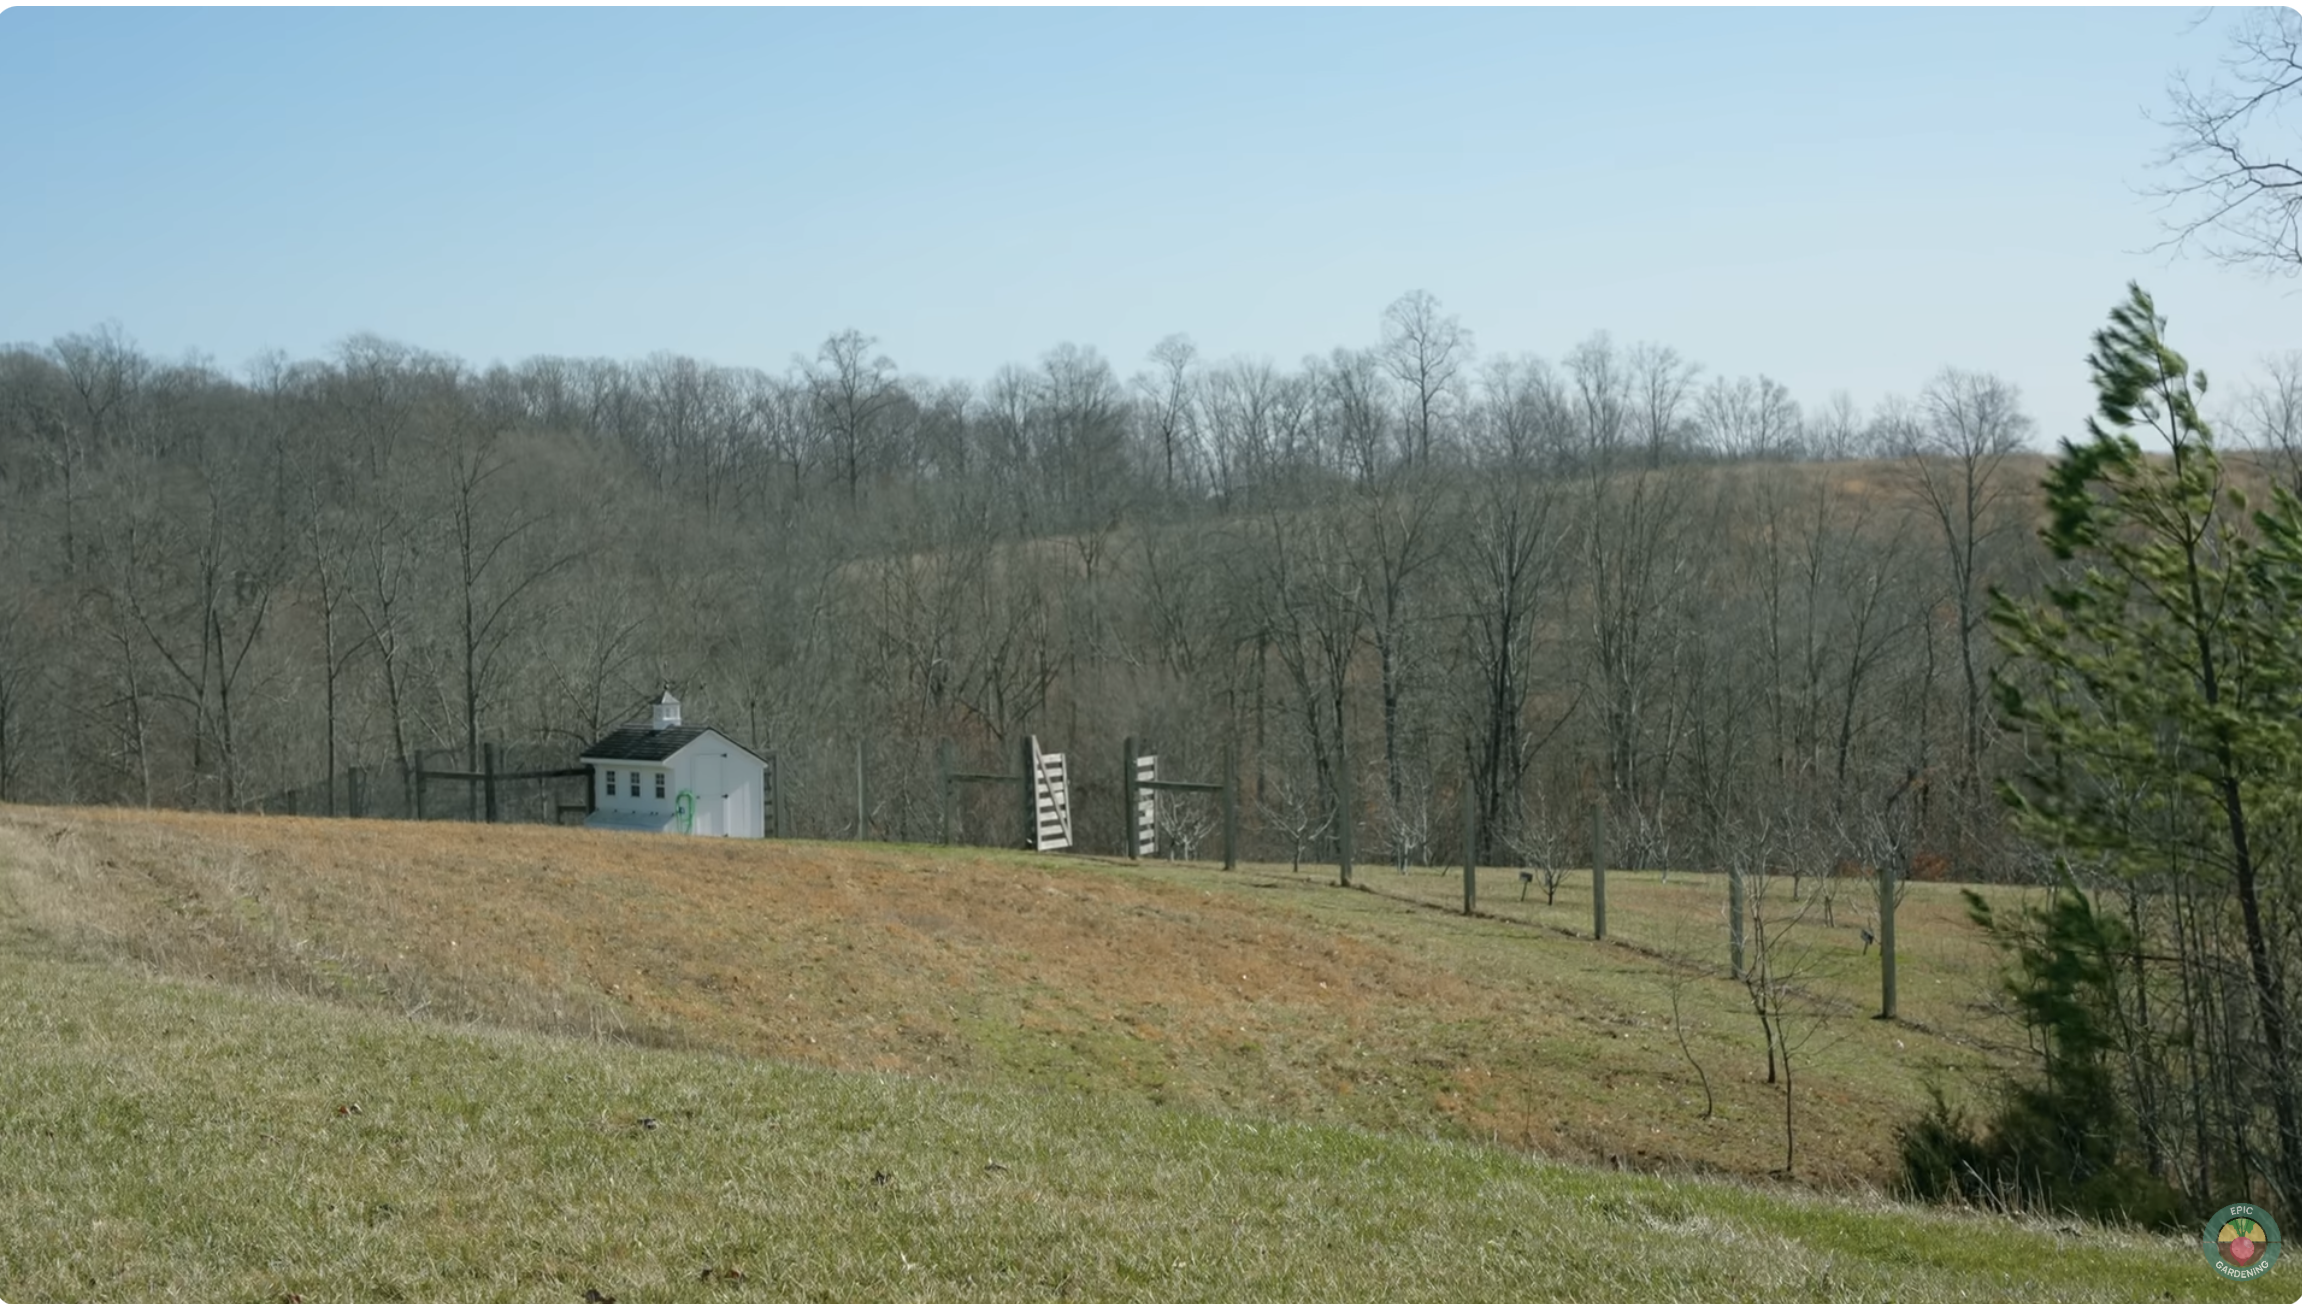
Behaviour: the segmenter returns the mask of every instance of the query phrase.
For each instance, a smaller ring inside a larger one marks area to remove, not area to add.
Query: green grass
[[[1783,1102],[1743,989],[1725,976],[1718,880],[1616,875],[1614,940],[1602,946],[1491,894],[1479,919],[1441,908],[1458,890],[1450,876],[1365,871],[1366,891],[1337,891],[1327,872],[1146,863],[966,848],[623,837],[546,828],[0,808],[0,899],[66,953],[429,1017],[855,1069],[886,1069],[971,1086],[1058,1089],[1264,1121],[1332,1123],[1403,1135],[1487,1142],[1572,1161],[1666,1173],[1771,1174],[1784,1166]],[[1884,1186],[1893,1177],[1895,1124],[1920,1112],[1929,1076],[1966,1100],[2005,1056],[1990,1045],[2008,1029],[1976,1010],[1995,964],[1944,890],[1916,888],[1906,910],[1905,1023],[1871,1021],[1876,956],[1862,956],[1849,908],[1836,926],[1801,925],[1794,946],[1810,959],[1798,1006],[1797,1180],[1838,1189]],[[1572,881],[1552,913],[1576,912]]]
[[[1474,1143],[1379,1135],[1343,1126],[1260,1122],[1055,1089],[987,1088],[416,1021],[386,1013],[54,958],[21,928],[0,941],[0,1293],[13,1304],[77,1301],[578,1301],[591,1289],[625,1303],[748,1299],[2041,1300],[2284,1299],[2295,1288],[2283,1268],[2243,1288],[2211,1276],[2192,1243],[2115,1232],[2023,1224],[1731,1183],[1635,1176],[1564,1167]]]

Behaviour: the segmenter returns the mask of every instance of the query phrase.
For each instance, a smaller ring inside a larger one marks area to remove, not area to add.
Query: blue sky
[[[2297,286],[2147,250],[2159,234],[2147,184],[2169,74],[2212,69],[2233,12],[2186,9],[1936,10],[17,10],[0,17],[0,341],[38,342],[110,321],[162,356],[198,350],[233,368],[272,348],[310,357],[363,330],[486,363],[543,353],[631,358],[662,350],[777,370],[839,328],[861,327],[908,373],[979,381],[1067,340],[1099,349],[1125,375],[1167,333],[1188,332],[1207,356],[1278,360],[1374,341],[1385,303],[1427,288],[1476,333],[1479,350],[1559,357],[1592,331],[1671,344],[1715,374],[1771,374],[1811,406],[1841,388],[1865,404],[1951,365],[1996,371],[2021,385],[2044,438],[2072,433],[2087,408],[2086,339],[2133,277],[2157,293],[2178,344],[2231,388],[2264,354],[2302,348]]]

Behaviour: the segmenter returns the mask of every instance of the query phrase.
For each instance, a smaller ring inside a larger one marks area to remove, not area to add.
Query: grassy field
[[[1251,1117],[1347,1123],[1388,1132],[1485,1140],[1561,1158],[1648,1170],[1768,1174],[1784,1164],[1781,1094],[1765,1082],[1765,1048],[1741,987],[1727,980],[1716,880],[1611,878],[1615,941],[1601,946],[1550,927],[1586,910],[1571,883],[1554,910],[1472,920],[1396,898],[1460,894],[1451,876],[1362,871],[1371,892],[1336,890],[1322,874],[1055,859],[992,851],[636,838],[544,828],[20,809],[0,814],[0,872],[34,926],[86,953],[130,958],[170,973],[278,988],[438,1018],[994,1084],[1046,1086]],[[1921,1106],[1925,1075],[1956,1089],[2006,1032],[1969,1007],[1989,986],[1990,958],[1955,920],[1949,892],[1921,889],[1907,908],[1903,984],[1914,1023],[1872,1022],[1875,978],[1851,927],[1806,929],[1795,941],[1813,952],[1796,1111],[1798,1180],[1842,1188],[1882,1184],[1892,1172],[1892,1124]],[[1490,892],[1497,916],[1523,908]]]
[[[1884,1203],[1893,1122],[1917,1106],[1924,1071],[1951,1080],[1993,1060],[2000,1027],[1973,1008],[1992,970],[1944,891],[1918,886],[1905,912],[1905,1024],[1868,1020],[1876,974],[1847,927],[1812,926],[1797,1173],[1781,1181],[1781,1111],[1741,989],[1725,980],[1714,881],[1610,876],[1614,943],[1588,941],[1587,899],[1543,909],[1491,891],[1491,917],[1462,919],[1453,877],[1371,870],[1348,892],[1316,873],[1064,860],[973,850],[649,839],[539,828],[337,822],[0,807],[0,1299],[32,1299],[624,1299],[756,1297],[1085,1298],[2190,1298],[2222,1285],[2181,1241],[1915,1212]],[[1710,1118],[1669,1014],[1675,991],[1686,1038],[1717,1096]]]
[[[2133,1300],[2284,1297],[2212,1279],[2187,1241],[1938,1213],[1714,1180],[1623,1175],[1549,1164],[1488,1145],[1379,1135],[1340,1125],[1260,1122],[1063,1091],[963,1087],[917,1078],[443,1025],[318,1001],[41,957],[19,927],[0,964],[0,1287],[14,1304],[78,1301],[497,1301],[819,1299],[1815,1300]]]

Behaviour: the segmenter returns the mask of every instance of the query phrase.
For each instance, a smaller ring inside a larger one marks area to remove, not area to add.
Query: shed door
[[[695,757],[693,773],[693,790],[696,801],[694,834],[707,836],[725,836],[723,762],[720,756],[714,754]]]

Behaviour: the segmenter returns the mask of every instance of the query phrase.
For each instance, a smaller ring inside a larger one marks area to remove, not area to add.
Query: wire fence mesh
[[[325,780],[267,795],[254,807],[264,814],[396,819],[479,821],[488,818],[488,781],[480,778],[448,778],[446,774],[477,774],[486,770],[485,758],[475,767],[459,752],[444,750],[419,751],[407,761],[349,767]],[[567,747],[561,743],[495,745],[494,821],[501,823],[580,823],[587,808],[587,778],[549,773],[573,768]]]

